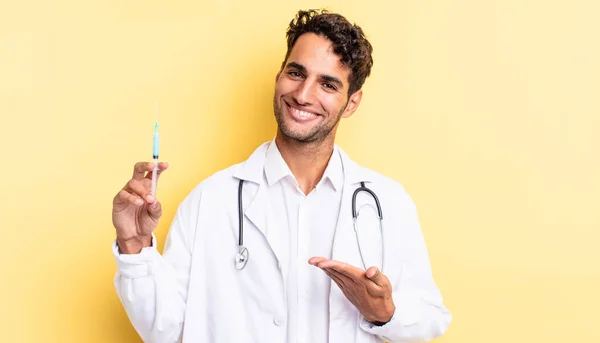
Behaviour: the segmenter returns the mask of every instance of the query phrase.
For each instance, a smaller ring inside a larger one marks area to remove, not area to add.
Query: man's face
[[[354,112],[360,101],[362,91],[355,92],[348,100],[348,78],[350,69],[342,65],[339,56],[334,53],[332,43],[328,39],[313,33],[306,33],[298,38],[283,68],[277,76],[275,88],[274,103],[274,113],[280,131],[284,136],[300,142],[317,142],[335,134],[335,130],[341,117],[348,117]]]

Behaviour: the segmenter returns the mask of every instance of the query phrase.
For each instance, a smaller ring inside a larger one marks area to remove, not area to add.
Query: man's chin
[[[306,132],[302,132],[287,130],[280,130],[283,136],[288,139],[301,143],[311,143],[317,141],[317,135],[314,134],[316,133]]]

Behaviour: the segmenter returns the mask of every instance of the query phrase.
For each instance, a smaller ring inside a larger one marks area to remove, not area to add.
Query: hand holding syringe
[[[153,151],[153,163],[139,162],[135,164],[133,176],[113,199],[112,219],[117,235],[117,243],[121,254],[137,254],[145,247],[151,246],[152,239],[151,235],[158,225],[158,221],[162,214],[162,208],[160,203],[156,198],[157,181],[160,174],[168,168],[168,163],[164,162],[158,163],[159,147],[158,120],[158,102],[157,105],[157,119],[155,123]]]

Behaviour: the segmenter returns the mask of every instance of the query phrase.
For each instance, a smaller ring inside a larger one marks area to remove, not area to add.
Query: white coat
[[[137,255],[120,255],[115,243],[112,248],[118,265],[115,283],[117,292],[133,325],[145,342],[161,343],[182,342],[283,343],[286,339],[285,322],[287,315],[284,282],[278,259],[286,248],[273,244],[279,228],[272,215],[263,168],[269,142],[262,145],[244,162],[219,172],[199,184],[180,205],[169,231],[163,256],[155,249],[156,241]],[[332,282],[329,300],[329,343],[404,342],[418,342],[427,341],[443,334],[451,321],[451,315],[442,303],[442,298],[432,278],[427,252],[413,200],[397,182],[358,165],[336,146],[341,156],[344,174],[341,208],[332,249],[332,259],[362,267],[354,232],[351,210],[352,194],[362,181],[379,196],[384,220],[384,273],[391,281],[396,312],[390,322],[380,327],[374,326],[364,320],[358,311],[346,298],[336,284]],[[375,212],[365,210],[360,215],[360,232],[374,232],[360,236],[362,249],[370,251],[370,257],[382,253],[379,225]],[[238,241],[238,179],[245,180],[243,193],[244,215],[244,244],[250,251],[249,261],[244,270],[236,269],[234,262]],[[357,208],[373,199],[366,195],[358,197]]]

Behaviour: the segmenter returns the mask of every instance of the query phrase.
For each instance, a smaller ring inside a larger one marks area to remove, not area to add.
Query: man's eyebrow
[[[296,62],[291,62],[287,64],[286,68],[292,68],[299,69],[297,70],[304,73],[306,72],[306,68],[302,65]]]

